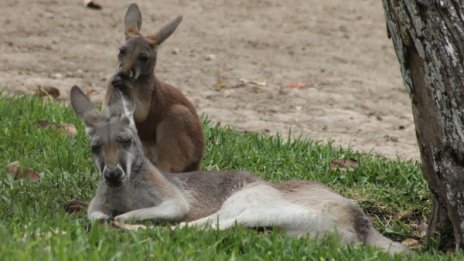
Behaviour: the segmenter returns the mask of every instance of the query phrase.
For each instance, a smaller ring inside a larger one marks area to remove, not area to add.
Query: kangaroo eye
[[[101,149],[101,145],[99,144],[94,144],[96,145],[92,145],[91,150],[92,148],[92,153],[97,154],[99,153]]]
[[[144,54],[142,54],[139,56],[139,60],[145,63],[148,62],[149,58],[148,55]]]
[[[118,56],[121,57],[125,55],[126,53],[126,52],[125,48],[121,48],[120,47]]]
[[[119,141],[120,144],[124,146],[130,146],[132,142],[132,139],[130,138],[121,138]]]

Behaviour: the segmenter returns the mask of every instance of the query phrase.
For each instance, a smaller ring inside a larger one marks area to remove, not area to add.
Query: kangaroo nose
[[[116,75],[123,79],[129,80],[132,79],[136,79],[137,77],[136,69],[135,67],[129,68],[125,68],[125,70],[122,66],[120,67],[119,67],[117,72]]]
[[[127,72],[121,69],[122,70],[119,70],[117,75],[120,77],[125,78],[129,76],[129,72]]]
[[[123,79],[128,79],[130,77],[131,71],[125,72],[127,71],[121,70],[119,70],[117,74],[117,76],[121,77]]]
[[[103,175],[106,181],[113,184],[116,183],[120,183],[121,180],[123,176],[123,173],[121,168],[117,166],[117,167],[112,168],[106,167],[105,168],[103,172]]]

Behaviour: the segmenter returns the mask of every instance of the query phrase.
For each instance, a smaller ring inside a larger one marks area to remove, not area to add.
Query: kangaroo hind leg
[[[224,203],[220,210],[211,215],[201,219],[186,224],[190,226],[200,226],[204,227],[209,225],[213,228],[226,229],[238,224],[248,227],[275,227],[293,231],[303,230],[308,231],[317,228],[320,221],[318,214],[307,209],[292,203],[285,199],[278,190],[266,184],[261,183],[257,184],[251,184],[240,191],[234,194],[227,200]]]

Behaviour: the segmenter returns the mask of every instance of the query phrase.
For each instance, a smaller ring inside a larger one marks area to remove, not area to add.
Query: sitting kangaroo
[[[87,133],[90,137],[94,162],[101,173],[101,179],[95,195],[88,208],[88,217],[92,220],[114,219],[121,224],[127,220],[144,220],[180,222],[178,226],[197,226],[224,229],[240,224],[247,227],[276,227],[294,235],[307,235],[313,238],[329,232],[338,233],[342,243],[360,243],[377,246],[392,253],[400,252],[406,250],[401,244],[391,241],[374,229],[369,219],[359,206],[323,185],[309,181],[297,180],[279,183],[266,182],[246,172],[189,172],[172,175],[162,172],[145,157],[133,118],[134,104],[121,94],[120,103],[114,105],[104,114],[98,113],[94,106],[78,87],[73,87],[71,91],[71,104],[75,111],[85,123]]]
[[[154,74],[157,57],[157,50],[161,43],[173,33],[181,21],[182,15],[176,18],[166,25],[156,35],[144,37],[139,33],[141,26],[141,14],[136,4],[130,4],[124,18],[126,42],[120,47],[118,57],[119,61],[115,75],[111,79],[107,87],[104,102],[104,107],[109,107],[119,96],[114,94],[118,89],[131,99],[135,105],[134,118],[139,137],[142,143],[146,157],[161,170],[175,173],[195,170],[199,169],[204,147],[204,139],[200,120],[194,107],[178,89],[157,79]]]

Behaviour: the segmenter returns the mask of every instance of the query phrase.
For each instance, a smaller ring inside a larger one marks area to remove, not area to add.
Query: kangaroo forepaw
[[[119,89],[119,90],[124,92],[125,91],[128,89],[128,81],[122,77],[118,75],[117,75],[112,79],[111,84],[114,88]]]
[[[111,218],[110,217],[110,216],[99,211],[93,211],[88,214],[88,217],[92,222],[97,221],[105,221]]]
[[[122,214],[115,217],[114,218],[115,221],[122,222],[126,222],[135,221],[136,219],[129,211],[128,213]]]

